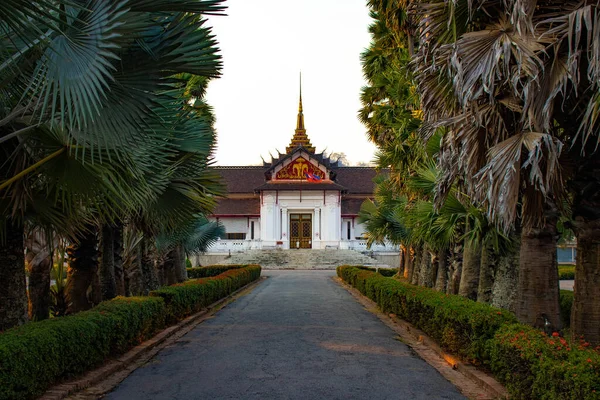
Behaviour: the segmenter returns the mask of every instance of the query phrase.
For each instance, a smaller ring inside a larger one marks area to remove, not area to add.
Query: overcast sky
[[[224,66],[222,77],[210,83],[206,100],[214,107],[217,120],[218,144],[216,155],[218,165],[248,165],[261,163],[261,156],[268,161],[271,153],[284,152],[294,132],[298,105],[299,72],[302,71],[302,97],[307,133],[317,151],[344,152],[351,163],[372,161],[375,148],[366,138],[364,126],[357,119],[360,89],[365,83],[360,66],[360,54],[370,43],[368,27],[371,22],[365,0],[227,0],[227,16],[208,17],[222,51]]]

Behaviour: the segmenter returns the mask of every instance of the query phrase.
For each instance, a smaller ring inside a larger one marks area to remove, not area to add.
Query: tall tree
[[[3,161],[0,182],[0,225],[5,230],[24,217],[53,226],[74,238],[82,239],[91,231],[82,229],[84,224],[112,222],[153,204],[167,186],[173,144],[177,135],[171,122],[181,118],[183,90],[174,90],[178,74],[186,73],[208,77],[217,76],[221,64],[214,39],[201,14],[220,13],[224,8],[219,0],[158,2],[140,0],[124,2],[78,0],[74,1],[43,0],[38,2],[16,1],[0,4],[0,147],[7,156]],[[74,241],[74,246],[87,245],[86,249],[73,247],[70,253],[73,279],[91,271],[94,267],[78,261],[93,261],[92,254],[97,246],[90,238]],[[12,259],[3,271],[11,271],[11,279],[21,280],[24,276],[22,259]],[[87,290],[84,280],[69,287],[73,297],[85,308],[83,293]],[[0,309],[6,305],[5,298],[22,298],[25,292],[19,285],[9,285],[11,292],[0,297]],[[3,241],[2,251],[9,251],[15,243]],[[203,208],[208,202],[209,191],[204,198],[197,199]],[[21,322],[7,317],[6,327]],[[74,270],[82,266],[81,274]],[[206,188],[195,186],[200,192]]]
[[[598,61],[598,3],[589,1],[566,2],[558,6],[552,1],[481,2],[459,1],[452,4],[438,0],[416,3],[413,14],[419,17],[419,41],[421,42],[414,63],[424,117],[424,133],[426,135],[442,127],[446,131],[440,156],[440,168],[446,173],[438,187],[440,200],[451,183],[458,179],[464,182],[464,191],[482,204],[490,217],[508,232],[522,214],[517,315],[522,321],[541,327],[547,319],[555,328],[560,328],[555,246],[557,233],[556,223],[562,209],[558,207],[566,197],[565,184],[580,182],[581,172],[570,166],[578,160],[576,165],[588,165],[589,172],[597,159],[600,70]],[[598,309],[598,296],[589,296],[596,290],[582,289],[595,277],[576,285],[575,304]],[[598,313],[588,314],[590,329],[576,327],[576,334],[584,334],[594,341],[600,340]],[[586,215],[579,219],[586,232],[599,232],[594,227],[599,216],[583,211],[579,213],[579,204],[573,203],[574,215]],[[581,249],[592,258],[582,256],[582,277],[587,275],[586,271],[599,269],[598,260],[590,264],[583,259],[593,259],[595,238],[590,241],[590,246]],[[596,178],[587,185],[587,199],[594,199]],[[581,186],[573,185],[574,199],[581,193]],[[584,312],[573,317],[582,322]],[[598,237],[596,233],[584,237]]]

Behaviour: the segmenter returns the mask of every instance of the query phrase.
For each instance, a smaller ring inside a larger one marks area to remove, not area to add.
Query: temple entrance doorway
[[[290,214],[290,249],[302,248],[303,249],[308,249],[312,248],[312,214]]]

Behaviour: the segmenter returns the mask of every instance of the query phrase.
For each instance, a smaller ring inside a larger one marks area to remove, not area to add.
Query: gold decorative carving
[[[308,161],[302,157],[298,157],[297,159],[280,170],[276,175],[276,179],[307,180],[307,174],[311,174],[320,177],[321,179],[325,179],[325,173]]]

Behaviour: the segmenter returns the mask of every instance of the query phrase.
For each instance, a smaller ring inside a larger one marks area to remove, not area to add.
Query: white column
[[[265,235],[265,239],[270,240],[275,240],[275,228],[276,224],[275,223],[276,219],[275,210],[273,204],[266,204],[266,221],[265,228],[266,226]]]
[[[322,233],[320,229],[320,225],[321,210],[319,207],[315,207],[314,210],[313,232],[313,248],[321,248],[320,244],[321,240],[321,237]]]
[[[288,234],[288,225],[289,223],[288,212],[287,208],[282,208],[282,213],[281,211],[282,216],[281,227],[282,227],[281,238],[282,241],[289,241]]]

